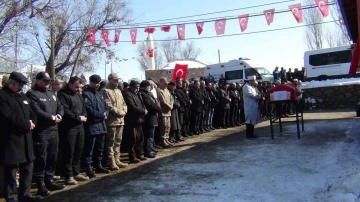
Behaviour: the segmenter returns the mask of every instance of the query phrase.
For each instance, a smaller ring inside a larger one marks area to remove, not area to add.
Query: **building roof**
[[[195,60],[176,60],[178,61],[171,62],[164,66],[162,69],[174,69],[176,64],[188,64],[188,68],[203,68],[207,65],[199,61]]]
[[[357,1],[355,0],[338,0],[339,5],[343,18],[345,24],[348,32],[348,34],[351,40],[355,43],[359,35],[358,30],[358,22],[357,5]]]

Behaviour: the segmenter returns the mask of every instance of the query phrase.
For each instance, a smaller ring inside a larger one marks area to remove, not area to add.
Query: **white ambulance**
[[[231,60],[228,62],[209,65],[205,66],[204,75],[206,78],[210,78],[210,80],[219,81],[220,78],[224,78],[229,83],[234,83],[236,82],[243,83],[245,79],[249,76],[256,76],[257,80],[258,81],[273,82],[273,74],[263,67],[259,66],[253,61],[247,58],[240,58],[237,60]]]

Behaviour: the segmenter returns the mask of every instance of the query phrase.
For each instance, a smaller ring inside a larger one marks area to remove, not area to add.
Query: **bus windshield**
[[[262,67],[257,67],[253,69],[256,69],[259,74],[262,75],[272,75],[268,70]]]

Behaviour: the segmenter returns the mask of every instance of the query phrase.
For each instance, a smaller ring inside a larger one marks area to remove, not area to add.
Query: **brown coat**
[[[120,126],[125,125],[124,119],[125,115],[127,112],[127,106],[125,102],[122,94],[120,90],[118,89],[112,89],[108,87],[103,90],[102,91],[105,101],[108,106],[109,114],[106,121],[106,125],[109,126]]]
[[[166,117],[170,117],[171,115],[171,111],[173,107],[174,103],[173,97],[167,88],[163,90],[159,88],[158,91],[158,98],[160,102],[160,104],[162,111],[162,116]]]

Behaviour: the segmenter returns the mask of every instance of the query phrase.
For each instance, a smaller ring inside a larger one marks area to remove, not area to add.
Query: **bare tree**
[[[136,59],[139,63],[141,68],[144,70],[148,69],[147,53],[147,48],[145,44],[146,43],[142,43],[137,46],[137,54],[139,54],[137,58]],[[163,67],[164,67],[164,58],[160,49],[158,49],[154,52],[155,62],[155,69],[159,69]],[[154,43],[155,47],[158,47],[157,44],[158,43]]]
[[[182,41],[170,37],[165,40],[167,41],[162,41],[160,45],[163,52],[166,60],[167,62],[171,62],[176,60],[181,59]]]
[[[181,58],[186,59],[191,59],[195,60],[200,55],[202,50],[201,49],[196,47],[193,41],[192,41],[185,43],[184,47],[182,47],[180,55],[181,55]]]
[[[319,11],[318,8],[311,8],[307,9],[303,9],[303,12],[304,22],[309,25],[305,28],[305,40],[308,50],[314,50],[323,48],[324,45],[323,40],[323,36],[324,28],[322,24],[319,24],[323,22],[323,17]],[[308,5],[313,5],[313,0],[305,0],[305,4]]]
[[[104,44],[101,34],[99,30],[104,29],[108,26],[113,25],[118,25],[124,23],[128,23],[131,11],[128,7],[126,0],[86,0],[85,2],[81,0],[63,0],[56,11],[43,13],[40,20],[32,24],[33,28],[33,34],[36,48],[39,52],[44,62],[47,66],[47,72],[50,67],[50,34],[53,30],[55,40],[54,47],[55,73],[64,72],[79,72],[79,69],[73,70],[73,68],[79,68],[83,71],[92,71],[95,65],[94,61],[100,56],[105,54],[107,59],[115,57],[115,53],[109,48],[111,47]],[[93,29],[97,30],[96,45],[87,44],[87,33],[88,29]],[[112,41],[110,37],[109,35],[109,40]]]
[[[337,0],[335,6],[330,7],[330,9],[331,15],[335,23],[335,31],[333,32],[331,32],[333,37],[332,37],[335,42],[335,46],[339,46],[348,45],[350,44],[350,39],[348,35],[346,26],[345,25],[338,2]],[[330,47],[335,47],[333,46],[332,46],[329,44]]]

